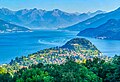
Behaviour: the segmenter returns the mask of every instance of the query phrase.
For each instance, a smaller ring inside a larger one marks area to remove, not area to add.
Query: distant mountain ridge
[[[108,20],[113,19],[120,19],[120,13],[119,15],[120,11],[120,8],[116,9],[116,10],[106,13],[99,14],[91,18],[79,23],[63,29],[68,30],[80,31],[84,30],[88,28],[95,28],[107,22]]]
[[[0,19],[0,33],[9,32],[15,32],[26,31],[30,31],[28,28],[20,26],[13,24],[7,22]]]
[[[99,13],[102,13],[102,11],[97,12],[93,13],[88,13],[90,14],[86,13],[79,14],[73,13],[69,13],[62,11],[58,9],[55,9],[51,11],[48,11],[35,8],[33,9],[24,9],[16,11],[12,11],[6,8],[2,8],[1,10],[0,8],[0,18],[8,22],[13,22],[11,23],[18,24],[23,26],[27,26],[33,28],[44,28],[42,29],[47,28],[60,28],[72,25],[85,20],[92,17],[93,16]]]
[[[96,15],[105,13],[107,12],[100,10],[98,10],[94,12],[87,12],[86,14],[90,15],[92,17],[96,16]]]
[[[89,28],[82,31],[78,34],[78,36],[82,36],[91,37],[103,39],[115,39],[120,40],[120,18],[119,20],[113,19],[108,20],[106,23],[105,23],[96,28]]]

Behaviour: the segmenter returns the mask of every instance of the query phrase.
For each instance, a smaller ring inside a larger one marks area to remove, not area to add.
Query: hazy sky
[[[27,9],[34,8],[43,9],[47,10],[58,9],[69,12],[83,12],[94,11],[99,10],[110,11],[115,9],[119,7],[120,7],[120,0],[0,0],[0,8],[5,7],[3,8],[8,8],[14,10],[22,9],[27,8]]]

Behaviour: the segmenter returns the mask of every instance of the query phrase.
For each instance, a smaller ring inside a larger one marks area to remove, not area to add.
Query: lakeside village
[[[27,68],[32,65],[34,64],[35,65],[40,64],[38,63],[49,64],[61,64],[65,63],[68,59],[71,59],[78,63],[86,63],[86,60],[90,60],[92,61],[94,57],[99,57],[97,58],[104,59],[106,61],[108,61],[112,58],[105,56],[103,56],[101,52],[97,50],[91,50],[77,49],[73,49],[75,50],[64,48],[55,47],[53,48],[52,48],[41,50],[36,53],[34,53],[27,56],[29,57],[23,56],[19,58],[17,57],[16,56],[15,60],[10,60],[12,61],[8,64],[3,64],[2,67],[9,68],[8,71],[13,70],[15,70],[12,72],[17,72],[18,70],[23,68]]]

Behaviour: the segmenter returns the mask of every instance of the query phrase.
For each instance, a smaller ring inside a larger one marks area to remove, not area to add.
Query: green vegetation
[[[0,82],[120,82],[120,56],[116,56],[112,58],[106,57],[101,55],[100,51],[93,45],[92,44],[92,43],[85,39],[81,39],[77,38],[75,39],[73,39],[66,43],[64,46],[60,47],[51,48],[42,50],[32,54],[27,57],[23,56],[19,58],[17,57],[8,64],[4,64],[1,66],[0,67]]]
[[[0,78],[1,82],[119,82],[120,80],[120,63],[120,56],[115,56],[115,57],[110,60],[111,61],[106,61],[103,59],[97,58],[97,57],[92,59],[94,60],[86,60],[86,63],[83,63],[79,64],[75,62],[73,61],[75,60],[68,59],[68,61],[67,62],[60,65],[56,64],[49,64],[43,65],[45,64],[40,63],[37,65],[33,65],[28,68],[23,68],[13,74],[13,78],[9,73],[6,72],[4,68],[1,67],[0,69],[1,75],[0,73]]]
[[[94,82],[92,81],[96,82],[100,81],[100,82],[103,80],[100,78],[95,74],[91,71],[89,71],[86,67],[76,63],[72,61],[69,61],[64,64],[58,65],[51,65],[41,66],[41,67],[38,65],[33,67],[32,69],[26,70],[23,72],[22,71],[22,75],[19,71],[17,74],[19,76],[17,76],[18,78],[16,79],[17,81],[22,80],[25,82],[25,81],[30,82],[34,82],[32,81],[37,82],[43,81],[48,82],[91,82],[89,81]],[[28,79],[30,80],[31,78],[31,81],[27,81]]]
[[[100,51],[89,41],[85,39],[81,38],[77,38],[73,39],[66,43],[64,46],[60,47],[56,47],[42,50],[32,54],[27,57],[16,58],[13,62],[12,60],[10,64],[20,63],[19,64],[19,65],[23,65],[24,63],[24,66],[28,66],[28,63],[30,66],[32,62],[32,64],[38,63],[42,63],[46,64],[44,63],[49,64],[49,63],[54,64],[59,64],[63,63],[66,59],[67,57],[71,57],[75,59],[79,59],[78,58],[82,60],[85,59],[87,58],[85,57],[90,58],[91,56],[91,58],[95,56],[99,56],[100,55]]]
[[[8,64],[4,65],[2,65],[2,67],[7,68],[8,71],[12,74],[20,69],[25,68],[27,68],[33,64],[37,65],[38,63],[49,64],[61,64],[66,62],[68,58],[72,59],[76,62],[80,63],[84,62],[84,64],[86,60],[89,59],[93,59],[95,57],[99,57],[104,58],[104,56],[102,56],[99,50],[89,41],[85,39],[81,38],[77,38],[73,39],[68,42],[63,46],[61,47],[57,47],[41,50],[35,53],[31,54],[26,57],[27,56],[23,56],[19,58],[20,57],[16,57],[15,60],[10,60],[12,61]]]

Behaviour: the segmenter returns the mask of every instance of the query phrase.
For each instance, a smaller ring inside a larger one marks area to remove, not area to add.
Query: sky
[[[12,10],[16,10],[25,9],[25,8],[27,9],[36,8],[45,10],[49,10],[58,9],[68,12],[80,12],[78,13],[85,12],[93,12],[97,10],[110,11],[117,9],[119,6],[120,8],[120,0],[0,0],[0,8],[7,8]]]

